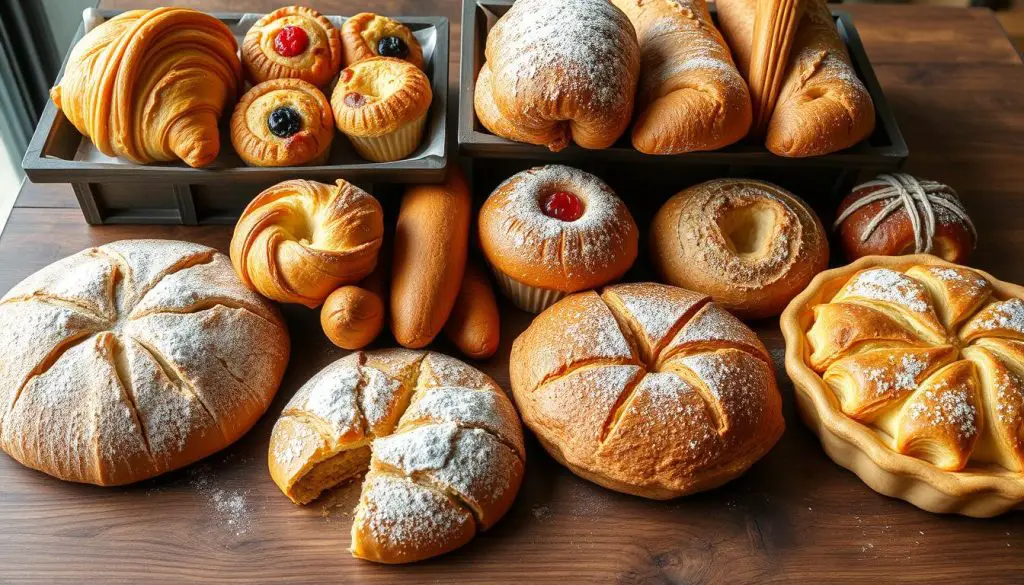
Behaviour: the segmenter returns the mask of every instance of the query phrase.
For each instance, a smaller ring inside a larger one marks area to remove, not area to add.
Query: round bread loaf
[[[631,267],[637,256],[638,232],[634,219],[621,199],[599,178],[589,173],[564,165],[548,165],[521,171],[498,186],[482,206],[479,217],[479,232],[481,246],[503,292],[522,310],[538,313],[569,293],[601,286],[619,278]],[[552,204],[557,195],[573,207],[564,216]]]
[[[383,213],[378,201],[360,188],[339,178],[335,185],[303,180],[289,180],[268,188],[253,199],[243,212],[235,228],[230,247],[231,262],[244,285],[277,302],[302,304],[310,308],[318,307],[328,295],[341,285],[355,283],[370,273],[375,266],[383,235]]]
[[[834,226],[838,232],[841,247],[849,261],[868,255],[885,255],[890,256],[920,253],[932,253],[950,262],[961,263],[967,260],[976,245],[977,231],[954,190],[938,182],[918,179],[905,173],[882,174],[875,179],[856,187],[841,203]]]
[[[352,528],[352,555],[381,563],[413,562],[454,550],[495,524],[511,506],[521,483],[525,458],[521,425],[511,402],[491,378],[454,358],[431,352],[394,349],[353,353],[320,371],[293,396],[272,431],[268,460],[271,475],[282,491],[296,503],[307,503],[338,484],[366,473]]]
[[[512,345],[510,375],[514,396],[525,423],[553,457],[578,475],[610,489],[654,499],[667,499],[714,488],[740,475],[775,444],[784,430],[781,402],[769,356],[756,334],[706,296],[655,282],[612,285],[600,292],[588,291],[566,297],[542,313]]]
[[[118,485],[139,481],[190,464],[229,445],[248,431],[270,404],[287,364],[290,346],[287,330],[274,307],[239,283],[227,257],[210,248],[186,242],[137,240],[116,242],[83,251],[48,266],[16,285],[0,301],[0,446],[24,465],[65,480],[102,485]]]
[[[803,201],[780,187],[765,182],[747,179],[719,179],[692,186],[669,199],[656,215],[652,223],[650,239],[652,263],[664,282],[707,294],[728,310],[746,320],[779,315],[790,300],[802,290],[818,272],[826,268],[829,254],[827,237],[819,220]]]

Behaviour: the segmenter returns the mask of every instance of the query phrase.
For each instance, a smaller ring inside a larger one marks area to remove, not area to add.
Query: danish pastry
[[[231,141],[235,150],[247,165],[269,167],[323,163],[329,155],[331,143],[335,133],[333,114],[329,103],[323,93],[313,85],[299,79],[275,79],[258,84],[250,89],[237,104],[231,119]]]
[[[297,78],[320,87],[326,87],[341,68],[342,58],[340,33],[325,16],[313,9],[301,6],[286,6],[265,15],[252,26],[244,38],[241,51],[246,77],[253,84],[281,78]]]
[[[409,62],[422,70],[425,66],[422,48],[410,29],[403,24],[391,18],[371,13],[360,13],[346,20],[341,29],[343,52],[346,66],[377,56],[401,59]]]
[[[241,67],[236,53],[237,45],[232,32],[220,20],[199,11],[181,8],[158,8],[125,12],[101,24],[84,36],[71,51],[62,79],[49,93],[55,104],[82,135],[90,138],[96,148],[106,155],[121,157],[140,164],[180,159],[192,167],[205,167],[214,161],[220,149],[219,118],[226,107],[235,100],[242,84]]]

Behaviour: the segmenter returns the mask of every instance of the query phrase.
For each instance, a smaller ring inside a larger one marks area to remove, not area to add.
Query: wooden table
[[[1024,579],[1024,527],[1019,511],[991,521],[933,515],[873,492],[853,475],[832,463],[794,413],[791,383],[781,378],[789,427],[780,443],[743,477],[715,491],[670,502],[652,502],[607,491],[575,477],[555,463],[530,439],[526,480],[513,509],[501,523],[456,553],[412,566],[390,567],[356,561],[348,555],[350,515],[359,488],[351,485],[308,507],[293,506],[269,479],[265,461],[269,432],[284,403],[313,372],[342,355],[321,337],[314,312],[289,307],[286,311],[294,341],[293,359],[277,399],[267,416],[239,443],[197,465],[139,485],[108,489],[62,483],[0,456],[0,583],[226,582],[407,583],[421,582],[580,583],[727,583],[920,582],[1021,583]],[[1024,67],[991,13],[982,10],[854,5],[849,8],[911,149],[909,171],[956,186],[975,220],[982,239],[974,263],[1006,280],[1024,282],[1024,71]],[[38,268],[86,247],[124,238],[153,237],[193,240],[226,250],[231,230],[223,227],[87,227],[67,185],[25,185],[0,240],[0,291],[4,291]],[[312,3],[325,12],[346,14],[370,7],[381,13],[443,14],[452,19],[453,76],[459,43],[458,2],[437,0],[341,0]],[[512,339],[528,324],[528,316],[506,307],[503,344],[496,358],[480,366],[507,388],[507,357]],[[212,10],[266,10],[280,1],[190,0],[179,3]],[[756,325],[781,370],[782,340],[775,321]],[[108,7],[158,6],[162,0],[111,0]]]

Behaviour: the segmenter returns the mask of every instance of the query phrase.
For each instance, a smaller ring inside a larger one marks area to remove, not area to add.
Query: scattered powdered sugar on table
[[[218,519],[237,536],[247,533],[252,527],[255,516],[248,503],[248,491],[231,490],[215,487],[216,478],[213,469],[209,463],[202,463],[189,468],[190,485],[201,497],[205,499],[218,515]]]
[[[919,313],[927,312],[931,306],[922,285],[903,274],[890,269],[882,268],[874,268],[860,272],[848,283],[840,294],[844,297],[859,297],[894,304]]]

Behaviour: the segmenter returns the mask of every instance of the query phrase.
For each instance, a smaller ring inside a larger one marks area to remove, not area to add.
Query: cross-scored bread
[[[0,447],[21,463],[64,480],[105,485],[120,485],[152,477],[186,465],[225,447],[245,433],[270,405],[286,366],[289,352],[288,332],[275,309],[235,278],[228,257],[211,248],[185,242],[133,240],[88,249],[43,268],[11,289],[0,302]]]
[[[655,499],[666,499],[714,488],[740,475],[776,443],[785,427],[770,357],[754,333],[708,297],[679,288],[653,283],[615,285],[566,297],[542,313],[514,343],[510,360],[510,374],[515,399],[525,422],[552,456],[579,476],[611,489]]]
[[[273,430],[268,460],[272,478],[288,497],[300,505],[316,499],[322,492],[368,471],[352,528],[352,555],[383,563],[414,562],[447,552],[466,544],[479,530],[486,530],[504,515],[517,495],[526,458],[520,422],[512,404],[499,386],[483,373],[455,359],[438,353],[397,349],[354,353],[328,366],[306,383],[289,402]]]
[[[850,266],[822,273],[787,309],[781,321],[787,340],[787,368],[797,387],[801,412],[819,434],[833,459],[856,472],[876,491],[903,498],[927,510],[982,516],[997,514],[1024,501],[1024,288],[1001,282],[986,274],[924,255],[896,257],[867,257]]]

